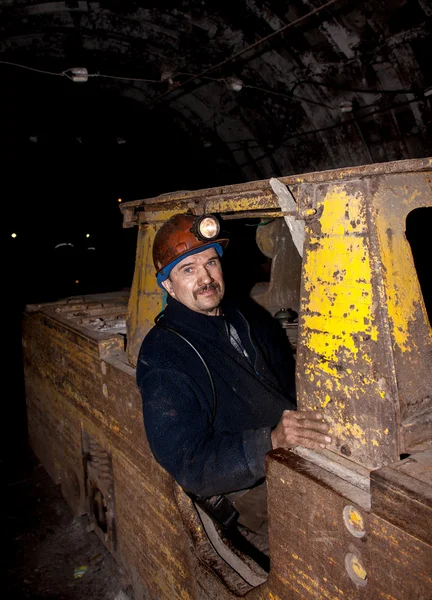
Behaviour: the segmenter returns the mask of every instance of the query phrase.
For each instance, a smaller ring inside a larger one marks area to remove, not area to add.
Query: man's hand
[[[281,420],[271,434],[272,448],[292,448],[296,446],[302,446],[311,449],[325,449],[327,444],[331,443],[331,437],[327,435],[329,428],[327,424],[323,421],[323,415],[315,411],[292,411],[284,410]]]

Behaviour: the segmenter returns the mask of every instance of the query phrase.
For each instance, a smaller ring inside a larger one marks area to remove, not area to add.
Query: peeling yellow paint
[[[269,600],[281,600],[278,595],[274,594],[271,592],[269,592],[268,595]]]
[[[411,249],[405,234],[405,222],[401,220],[395,224],[388,214],[392,207],[387,207],[385,202],[378,213],[376,220],[383,265],[383,273],[387,297],[387,304],[392,333],[395,343],[402,352],[413,352],[415,341],[410,334],[411,323],[415,319],[416,309],[421,307],[426,316],[426,311],[412,256]],[[419,190],[414,190],[404,201],[405,205],[415,208],[421,194]]]
[[[290,572],[290,577],[289,579],[282,577],[279,572],[276,575],[281,582],[286,586],[290,588],[295,589],[293,586],[293,581],[305,591],[307,592],[310,598],[320,598],[328,600],[339,600],[340,595],[336,596],[326,587],[323,586],[323,583],[318,576],[312,577],[298,567],[294,567]],[[300,590],[296,590],[298,595]],[[340,590],[336,590],[340,593]]]
[[[353,558],[351,565],[354,572],[359,578],[365,580],[367,577],[367,573],[362,564],[357,558]]]
[[[324,409],[327,405],[328,405],[331,400],[330,396],[327,394],[325,397],[325,399],[321,404]]]
[[[366,444],[366,434],[364,430],[356,424],[352,424],[348,422],[336,423],[338,422],[332,424],[331,433],[341,438],[342,439],[346,439],[346,433],[348,433],[362,444]]]
[[[304,275],[305,289],[309,296],[307,308],[303,316],[304,322],[309,334],[306,343],[311,350],[322,357],[318,367],[333,377],[338,377],[338,372],[334,365],[338,363],[341,354],[359,354],[359,344],[356,336],[364,334],[375,340],[379,337],[377,328],[373,323],[371,270],[367,242],[365,217],[360,196],[347,194],[343,189],[335,187],[330,189],[323,202],[324,209],[320,219],[321,231],[319,237],[315,237],[311,230],[310,245],[314,249],[309,251],[304,266]],[[349,205],[349,220],[345,215]],[[335,256],[337,256],[337,270],[335,266]],[[331,320],[331,332],[328,331]]]
[[[351,524],[361,530],[365,529],[364,528],[364,521],[362,516],[358,510],[353,507],[349,510],[349,520]]]

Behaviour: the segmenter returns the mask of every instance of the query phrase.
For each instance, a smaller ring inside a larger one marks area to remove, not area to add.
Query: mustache
[[[220,289],[220,285],[216,282],[212,282],[212,283],[202,285],[196,290],[195,290],[194,294],[193,294],[195,298],[201,293],[210,290],[216,290]]]

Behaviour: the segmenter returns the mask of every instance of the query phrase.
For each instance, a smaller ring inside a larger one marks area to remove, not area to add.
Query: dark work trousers
[[[243,536],[254,546],[259,550],[268,556],[269,552],[268,539],[268,525],[266,481],[261,484],[251,489],[231,493],[226,495],[239,513],[238,527]]]

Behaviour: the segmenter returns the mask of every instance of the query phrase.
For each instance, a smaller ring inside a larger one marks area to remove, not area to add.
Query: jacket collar
[[[170,296],[168,296],[167,305],[163,312],[162,323],[175,328],[191,330],[202,336],[209,337],[217,336],[226,331],[225,319],[227,319],[235,325],[242,318],[240,313],[231,300],[225,297],[221,304],[223,316],[210,316],[199,313],[190,309]]]

